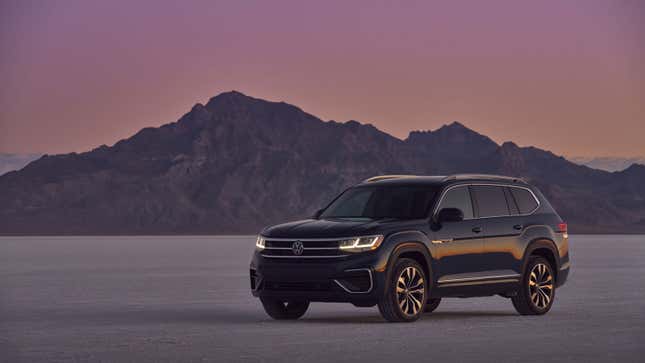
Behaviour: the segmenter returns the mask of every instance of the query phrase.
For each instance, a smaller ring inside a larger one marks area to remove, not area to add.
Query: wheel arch
[[[541,256],[551,263],[555,275],[556,281],[557,281],[560,264],[558,251],[554,241],[547,238],[536,238],[530,242],[525,250],[522,262],[522,276],[526,271],[526,267],[531,256]]]
[[[393,268],[393,266],[399,258],[410,258],[418,262],[423,268],[426,275],[426,280],[432,282],[432,264],[433,258],[431,252],[428,248],[426,243],[428,239],[426,235],[418,231],[407,231],[403,232],[399,232],[389,236],[388,240],[391,250],[388,255],[387,263],[384,265],[389,282]]]

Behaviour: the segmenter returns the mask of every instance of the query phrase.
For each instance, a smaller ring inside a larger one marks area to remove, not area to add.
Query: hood
[[[335,219],[308,219],[281,224],[265,228],[261,233],[264,237],[283,238],[326,238],[349,237],[373,234],[382,234],[387,227],[398,221],[394,219],[368,220],[364,219]]]

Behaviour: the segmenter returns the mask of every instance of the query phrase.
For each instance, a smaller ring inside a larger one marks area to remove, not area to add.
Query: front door
[[[439,287],[463,282],[473,278],[484,269],[481,257],[484,246],[482,228],[479,220],[474,219],[473,205],[468,186],[463,185],[449,188],[443,195],[434,213],[438,213],[442,208],[459,208],[464,214],[464,220],[456,222],[442,222],[431,235],[433,254],[435,261],[435,277]]]

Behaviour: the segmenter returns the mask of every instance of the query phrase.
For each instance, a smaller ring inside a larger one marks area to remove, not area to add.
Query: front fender
[[[401,254],[408,252],[417,252],[423,255],[426,265],[431,273],[433,260],[432,255],[429,249],[430,241],[427,235],[420,231],[411,230],[393,233],[387,236],[382,244],[379,248],[379,260],[374,269],[379,272],[386,272],[391,271],[391,267]]]

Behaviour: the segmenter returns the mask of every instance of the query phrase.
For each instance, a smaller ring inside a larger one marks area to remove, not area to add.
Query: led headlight
[[[375,236],[368,236],[351,238],[339,241],[339,249],[350,252],[361,252],[371,250],[378,248],[383,240],[383,235],[377,235]]]
[[[265,241],[264,237],[260,236],[258,236],[256,240],[256,248],[261,250],[265,248]]]

